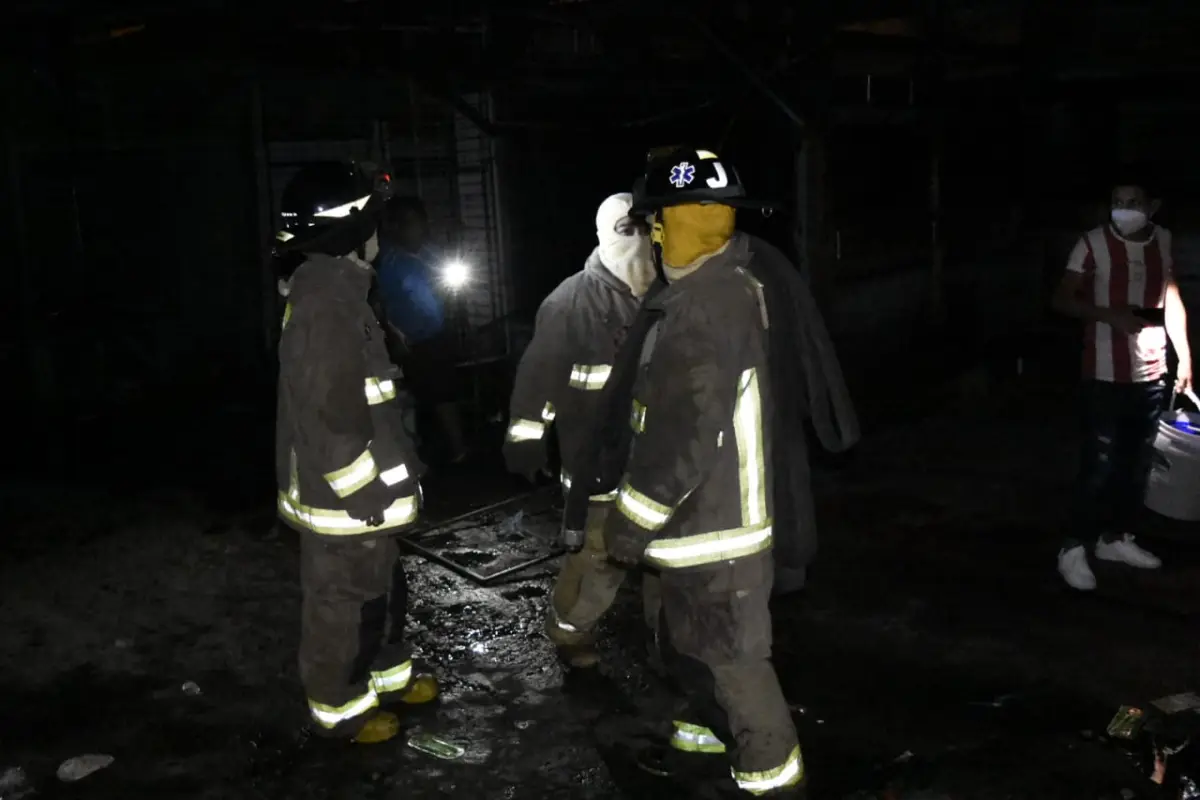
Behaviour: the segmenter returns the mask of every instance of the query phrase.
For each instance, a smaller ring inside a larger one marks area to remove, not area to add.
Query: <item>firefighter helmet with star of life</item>
[[[634,184],[632,214],[648,215],[668,206],[691,204],[720,204],[738,208],[756,209],[765,211],[775,208],[774,203],[749,198],[736,168],[730,163],[723,160],[713,151],[683,146],[671,146],[651,150],[647,156],[645,172]]]
[[[281,256],[309,253],[343,256],[360,250],[378,229],[384,204],[392,193],[391,173],[358,161],[312,163],[304,166],[290,179],[283,192],[280,207],[280,227],[276,235],[275,254]]]

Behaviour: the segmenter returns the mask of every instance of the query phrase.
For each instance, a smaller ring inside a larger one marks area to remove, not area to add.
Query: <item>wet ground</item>
[[[0,788],[0,797],[161,798],[635,798],[691,796],[689,782],[654,778],[633,767],[629,748],[671,715],[671,693],[643,664],[644,645],[632,587],[605,623],[605,665],[600,676],[565,675],[540,632],[553,561],[499,585],[482,586],[426,559],[408,555],[412,640],[444,682],[441,702],[407,718],[408,732],[432,731],[465,747],[461,761],[439,761],[397,742],[361,748],[309,737],[295,665],[298,602],[296,541],[273,525],[270,505],[232,506],[193,492],[157,490],[133,494],[126,488],[12,486],[4,501],[10,515],[0,567],[0,771],[20,767],[25,788]],[[1160,796],[1131,759],[1101,736],[1116,707],[1196,688],[1200,602],[1200,529],[1149,519],[1146,538],[1167,562],[1159,573],[1100,567],[1100,590],[1087,596],[1062,587],[1053,566],[1072,462],[1070,390],[1024,378],[962,394],[962,383],[912,399],[900,388],[853,459],[821,468],[816,478],[824,545],[806,592],[775,603],[776,665],[801,733],[815,798],[1107,798]],[[497,568],[486,555],[489,538],[508,536],[508,553],[552,546],[549,539],[520,544],[510,517],[520,507],[534,536],[554,529],[545,494],[490,515],[456,550],[462,564],[477,571]],[[484,471],[430,479],[431,516],[444,516],[496,501],[514,488]],[[111,754],[115,763],[76,784],[60,784],[53,775],[61,760],[85,753]]]

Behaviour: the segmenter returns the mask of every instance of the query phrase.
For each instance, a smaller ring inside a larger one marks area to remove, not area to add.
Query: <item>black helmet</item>
[[[717,203],[741,208],[768,209],[775,207],[773,203],[750,200],[734,166],[723,161],[712,151],[679,146],[652,150],[648,155],[645,174],[636,181],[633,190],[633,213],[649,213],[668,206],[697,203]]]
[[[276,237],[276,253],[314,252],[337,256],[345,255],[359,249],[377,230],[382,208],[392,189],[391,175],[384,171],[368,170],[356,162],[326,162],[306,165],[295,174],[284,189],[281,205],[281,228]]]

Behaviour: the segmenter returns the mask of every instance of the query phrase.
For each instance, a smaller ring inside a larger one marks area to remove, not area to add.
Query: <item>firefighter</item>
[[[663,661],[686,696],[687,708],[674,722],[671,749],[658,753],[674,771],[694,772],[682,754],[727,754],[738,794],[801,797],[805,774],[797,734],[771,661],[772,629],[768,604],[774,579],[772,466],[776,435],[768,344],[769,315],[763,285],[749,269],[760,241],[735,232],[735,207],[764,207],[747,199],[734,167],[708,151],[676,147],[651,156],[631,212],[652,214],[656,258],[669,286],[645,303],[662,314],[643,342],[631,416],[637,433],[613,509],[605,521],[604,542],[611,559],[626,566],[654,569],[660,574],[661,607],[657,635]],[[719,793],[725,790],[716,785],[702,791]],[[787,360],[789,351],[772,355]]]
[[[648,230],[643,220],[630,219],[631,193],[612,195],[601,204],[595,217],[598,243],[582,269],[561,283],[542,303],[536,319],[534,337],[519,362],[510,408],[510,421],[504,452],[508,469],[532,480],[547,464],[546,433],[552,423],[557,432],[562,465],[561,482],[569,492],[573,472],[579,467],[580,452],[622,339],[656,278]],[[567,557],[555,585],[546,623],[546,632],[567,664],[582,669],[596,665],[595,629],[600,617],[610,608],[626,572],[608,561],[601,534],[616,493],[589,497],[584,549]]]
[[[394,702],[427,702],[437,695],[437,685],[432,676],[415,676],[410,652],[401,641],[407,591],[394,537],[415,522],[422,499],[418,480],[424,469],[404,431],[395,398],[398,373],[388,358],[383,331],[368,301],[380,209],[389,192],[390,178],[383,172],[370,178],[357,163],[312,165],[301,169],[285,188],[277,250],[281,260],[304,258],[282,285],[287,299],[280,342],[276,451],[279,518],[300,534],[302,602],[299,666],[311,716],[319,733],[363,743],[383,742],[398,734],[398,716],[380,708]]]

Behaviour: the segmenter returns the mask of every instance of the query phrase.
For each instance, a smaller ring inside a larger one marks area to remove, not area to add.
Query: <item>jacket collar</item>
[[[593,250],[585,263],[584,269],[586,273],[599,280],[611,289],[629,297],[633,297],[631,288],[605,267],[599,256],[599,246]]]
[[[749,263],[751,254],[749,240],[745,235],[735,232],[724,249],[707,260],[693,271],[678,279],[671,282],[655,296],[653,302],[656,307],[668,303],[674,298],[693,289],[698,289],[728,276],[735,268]]]

